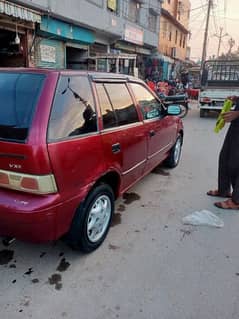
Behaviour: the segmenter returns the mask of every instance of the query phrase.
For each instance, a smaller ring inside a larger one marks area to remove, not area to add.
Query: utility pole
[[[220,34],[219,35],[215,34],[213,35],[219,38],[218,48],[217,55],[217,59],[219,56],[220,50],[222,39],[223,37],[228,36],[228,33],[222,34],[223,29],[224,28],[220,27]]]
[[[206,60],[206,53],[207,45],[208,33],[209,21],[211,8],[213,4],[213,0],[208,0],[208,5],[207,14],[206,25],[204,35],[203,49],[202,54],[201,65],[201,69],[202,69],[204,61]]]

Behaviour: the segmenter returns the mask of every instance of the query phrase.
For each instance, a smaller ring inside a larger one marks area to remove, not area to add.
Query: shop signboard
[[[56,48],[52,46],[47,45],[43,44],[45,45],[41,44],[40,47],[41,61],[46,62],[52,63],[56,63]]]
[[[132,26],[130,25],[126,25],[125,30],[124,36],[124,40],[126,41],[140,45],[143,45],[143,30],[140,29]]]
[[[107,0],[107,5],[108,9],[113,10],[111,11],[116,11],[117,9],[117,1],[115,0]]]

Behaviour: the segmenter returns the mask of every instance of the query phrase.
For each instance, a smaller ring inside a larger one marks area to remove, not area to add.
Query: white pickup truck
[[[225,100],[228,96],[239,96],[239,60],[209,60],[205,61],[202,72],[201,81],[201,88],[198,100],[199,104],[200,112],[200,117],[204,117],[210,111],[215,111],[220,112],[222,108],[223,104]]]

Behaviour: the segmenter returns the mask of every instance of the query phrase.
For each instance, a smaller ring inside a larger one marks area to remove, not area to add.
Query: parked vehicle
[[[199,95],[199,99],[200,117],[204,117],[210,111],[215,111],[219,113],[222,109],[225,99],[229,96],[239,95],[239,88],[238,84],[239,78],[239,60],[209,60],[204,63],[202,75],[201,80],[201,89]]]
[[[175,167],[179,162],[183,138],[183,125],[179,115],[181,111],[179,107],[170,106],[166,109],[142,80],[126,75],[80,71],[33,69],[0,69],[0,99],[2,107],[0,109],[0,235],[35,242],[55,240],[63,236],[68,243],[75,248],[88,252],[93,251],[103,242],[109,229],[114,209],[114,200],[160,163],[164,161],[168,167]]]
[[[170,95],[168,96],[161,93],[158,95],[162,102],[167,107],[171,105],[179,105],[181,109],[181,113],[179,116],[182,118],[186,117],[186,116],[188,113],[189,108],[188,101],[188,97],[187,93],[182,94]]]

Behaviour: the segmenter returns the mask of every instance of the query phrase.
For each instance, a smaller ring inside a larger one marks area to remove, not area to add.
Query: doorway
[[[69,69],[88,70],[94,70],[95,68],[94,63],[95,62],[90,59],[88,59],[88,50],[84,49],[77,48],[68,46],[66,46],[66,67]]]
[[[11,31],[3,29],[0,29],[0,67],[26,67],[25,47],[26,39],[26,35]]]

